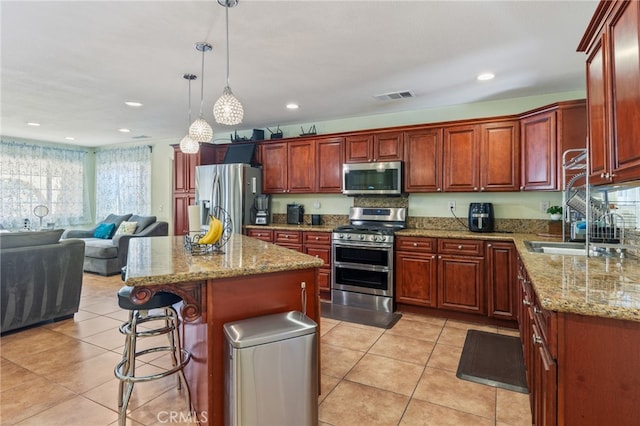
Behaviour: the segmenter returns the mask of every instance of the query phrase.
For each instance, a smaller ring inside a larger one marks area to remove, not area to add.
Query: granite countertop
[[[127,285],[148,285],[187,282],[247,275],[254,275],[282,271],[320,267],[324,264],[321,259],[238,234],[232,234],[229,240],[222,248],[222,252],[196,256],[190,254],[184,247],[184,237],[178,236],[136,238],[130,239],[127,266]]]
[[[546,254],[529,252],[524,245],[525,240],[545,241],[560,241],[548,238],[543,238],[534,234],[506,233],[475,233],[468,231],[458,231],[415,229],[407,229],[396,232],[396,236],[411,236],[445,238],[460,238],[479,239],[489,241],[513,241],[528,273],[535,292],[543,308],[553,311],[640,322],[640,261],[636,258],[612,258]]]

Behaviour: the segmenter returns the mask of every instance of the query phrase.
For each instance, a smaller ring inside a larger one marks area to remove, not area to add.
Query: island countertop
[[[319,267],[323,265],[323,260],[311,256],[238,234],[232,234],[228,242],[223,246],[221,251],[203,255],[193,255],[184,248],[184,236],[175,236],[140,238],[130,239],[129,246],[126,280],[127,284],[133,286],[139,285],[145,286],[198,281],[247,275],[255,275],[275,272]]]

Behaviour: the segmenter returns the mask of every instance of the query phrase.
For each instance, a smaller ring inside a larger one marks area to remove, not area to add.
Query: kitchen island
[[[134,302],[143,303],[157,291],[167,291],[181,296],[184,302],[180,310],[184,322],[183,333],[185,348],[191,352],[192,358],[185,371],[190,386],[194,413],[202,423],[221,425],[224,421],[225,399],[224,372],[225,366],[223,325],[228,322],[259,316],[295,310],[303,311],[319,325],[320,318],[316,269],[323,264],[320,259],[237,234],[232,234],[228,242],[222,247],[222,251],[198,256],[192,255],[184,248],[184,237],[158,237],[133,239],[130,244],[127,264],[126,283],[135,287],[131,297]],[[306,306],[302,307],[304,290],[306,294]]]

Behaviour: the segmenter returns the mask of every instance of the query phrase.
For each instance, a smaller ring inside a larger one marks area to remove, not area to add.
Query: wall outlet
[[[449,201],[448,204],[449,208],[451,211],[455,211],[456,207],[456,205],[455,201]]]
[[[546,213],[547,210],[550,206],[550,202],[548,201],[540,201],[540,205],[539,205],[541,213]]]

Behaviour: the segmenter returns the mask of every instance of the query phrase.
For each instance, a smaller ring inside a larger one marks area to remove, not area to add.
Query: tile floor
[[[531,425],[531,419],[527,395],[460,380],[455,375],[467,328],[510,334],[514,331],[435,318],[406,314],[392,329],[386,330],[323,318],[321,322],[322,342],[322,392],[319,409],[320,425]],[[120,359],[124,339],[117,329],[127,314],[118,308],[115,293],[122,284],[118,276],[108,278],[85,273],[80,311],[73,319],[45,325],[0,337],[0,425],[81,425],[96,426],[117,424],[117,381],[113,375],[113,368]],[[128,425],[190,424],[183,392],[176,389],[174,377],[168,377],[159,381],[136,384],[130,405]],[[147,357],[137,368],[139,372],[153,372],[166,365],[168,356]]]

